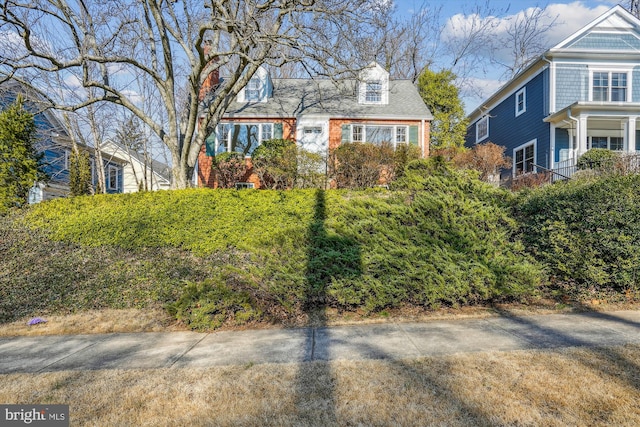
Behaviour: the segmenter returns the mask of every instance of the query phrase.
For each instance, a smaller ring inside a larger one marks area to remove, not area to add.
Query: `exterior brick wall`
[[[206,148],[203,144],[198,157],[198,176],[197,183],[198,187],[218,188],[218,185],[212,165],[214,157],[206,155]],[[233,123],[241,124],[244,123],[283,123],[283,138],[288,139],[295,140],[296,122],[294,118],[281,119],[265,118],[244,118],[240,119],[233,119]],[[247,158],[245,161],[247,162],[248,172],[243,179],[243,182],[250,182],[254,184],[255,188],[260,188],[260,182],[258,177],[253,171],[251,159]]]

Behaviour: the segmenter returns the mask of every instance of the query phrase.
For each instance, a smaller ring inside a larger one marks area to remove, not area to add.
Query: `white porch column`
[[[579,157],[586,152],[588,148],[587,141],[587,117],[580,115],[577,117],[578,121],[576,133],[577,145],[577,157]]]
[[[627,133],[627,152],[631,153],[635,153],[636,149],[636,122],[637,116],[633,116],[628,118]]]

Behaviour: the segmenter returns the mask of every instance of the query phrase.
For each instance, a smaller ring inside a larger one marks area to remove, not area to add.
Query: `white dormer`
[[[256,71],[245,87],[238,93],[238,102],[267,102],[272,95],[273,87],[273,83],[267,70],[261,66]]]
[[[374,62],[360,72],[358,87],[358,102],[361,104],[388,104],[389,100],[389,73],[377,63]]]

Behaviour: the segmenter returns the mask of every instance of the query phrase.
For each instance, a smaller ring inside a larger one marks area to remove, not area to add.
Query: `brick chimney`
[[[217,57],[213,57],[207,65],[204,70],[205,77],[203,78],[200,86],[199,97],[199,101],[203,101],[208,93],[209,94],[219,83],[219,69],[214,69],[214,65],[217,61]],[[203,44],[203,49],[205,57],[209,56],[212,48],[212,44],[211,40],[205,40]]]

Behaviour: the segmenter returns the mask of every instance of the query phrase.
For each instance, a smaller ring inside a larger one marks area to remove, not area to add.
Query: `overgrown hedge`
[[[610,288],[615,291],[637,290],[640,279],[640,175],[606,175],[598,178],[574,179],[567,183],[548,185],[534,191],[523,193],[517,205],[516,216],[521,224],[521,236],[529,251],[545,265],[554,282],[569,286],[576,294],[588,289],[597,291]]]
[[[69,242],[77,248],[117,248],[128,253],[163,250],[183,251],[199,265],[199,259],[225,260],[207,265],[205,276],[192,277],[187,263],[184,271],[174,276],[169,287],[156,296],[149,295],[146,304],[164,303],[175,316],[200,329],[232,323],[269,319],[279,321],[300,317],[306,311],[326,304],[345,310],[376,311],[405,304],[427,307],[471,303],[531,295],[542,279],[540,266],[526,254],[515,234],[518,226],[509,215],[510,193],[480,182],[473,173],[456,170],[437,160],[412,162],[394,190],[343,191],[305,190],[280,191],[192,190],[83,197],[52,201],[35,206],[24,217],[23,226],[47,231],[51,240]],[[104,274],[128,264],[136,272],[136,257],[128,255],[129,259],[104,264]],[[97,292],[92,305],[115,305]],[[137,289],[146,277],[128,278],[129,286]],[[121,293],[122,286],[95,278],[102,287],[114,286]],[[59,252],[50,256],[51,263],[66,255]],[[13,278],[10,286],[17,286],[21,280]],[[0,279],[0,288],[9,286]]]

